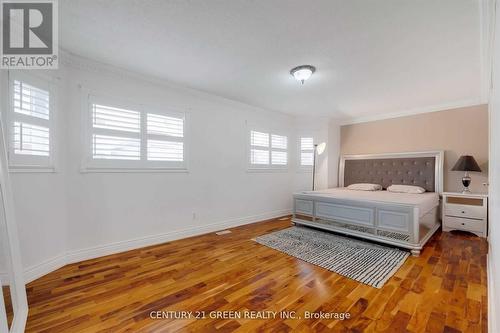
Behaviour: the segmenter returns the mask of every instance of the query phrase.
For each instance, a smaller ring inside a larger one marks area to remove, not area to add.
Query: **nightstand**
[[[487,237],[488,206],[488,194],[462,193],[458,193],[446,192],[442,194],[443,196],[443,225],[442,227],[443,231],[459,230],[471,232],[481,237]]]

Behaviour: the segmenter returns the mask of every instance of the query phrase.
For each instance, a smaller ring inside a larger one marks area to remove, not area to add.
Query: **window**
[[[185,116],[181,113],[171,113],[167,114],[151,113],[143,107],[130,108],[121,106],[91,97],[90,108],[91,127],[89,140],[91,144],[90,154],[86,169],[88,171],[104,169],[120,169],[143,170],[157,169],[166,170],[170,169],[181,170],[186,169],[184,140],[185,130]]]
[[[52,98],[48,83],[36,80],[29,77],[21,78],[16,75],[10,80],[11,98],[11,111],[9,114],[9,135],[10,139],[9,150],[9,164],[12,169],[53,169],[52,162],[52,120],[53,116],[52,111]]]
[[[311,137],[301,137],[300,140],[300,166],[303,167],[310,167],[313,165],[314,151],[313,138]]]
[[[250,168],[284,168],[288,165],[287,141],[287,137],[282,135],[273,134],[251,130],[250,133]]]

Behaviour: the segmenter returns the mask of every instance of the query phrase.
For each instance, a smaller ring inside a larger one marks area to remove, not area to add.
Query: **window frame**
[[[264,128],[257,126],[247,126],[246,135],[246,143],[247,151],[246,156],[247,172],[284,172],[289,170],[290,164],[290,135],[288,135],[286,131],[280,130],[276,130]],[[256,149],[267,150],[268,152],[269,164],[251,164],[251,153],[252,149]],[[264,133],[268,135],[269,144],[268,147],[264,147],[254,146],[251,143],[251,132],[259,132]],[[276,164],[272,164],[272,151],[277,151],[286,152],[287,157],[286,164],[282,165]],[[286,149],[278,148],[272,148],[272,135],[285,136],[287,144]]]
[[[83,115],[82,121],[83,127],[83,135],[82,142],[84,155],[82,159],[82,165],[80,170],[82,173],[105,172],[188,172],[188,166],[189,148],[188,140],[189,136],[188,125],[188,113],[169,107],[152,107],[118,98],[90,92],[86,92],[82,101]],[[93,159],[93,134],[97,134],[115,136],[132,137],[140,139],[140,160],[103,159]],[[94,104],[125,109],[126,110],[135,111],[140,113],[140,129],[139,133],[135,133],[123,131],[107,129],[93,128],[93,106]],[[173,141],[178,141],[183,142],[183,162],[163,161],[147,161],[147,145],[148,139],[168,141],[169,138],[173,138]],[[183,119],[183,137],[173,137],[147,133],[147,114],[152,114]]]
[[[6,131],[8,138],[8,152],[9,172],[26,172],[30,173],[43,172],[56,172],[56,166],[57,148],[56,150],[57,134],[56,128],[57,120],[57,94],[56,85],[53,78],[23,73],[16,71],[14,72],[9,70],[6,79],[6,88],[8,98],[6,102]],[[14,122],[20,122],[49,128],[49,156],[43,156],[16,154],[14,150]],[[14,112],[14,81],[19,81],[48,92],[49,94],[49,120]]]

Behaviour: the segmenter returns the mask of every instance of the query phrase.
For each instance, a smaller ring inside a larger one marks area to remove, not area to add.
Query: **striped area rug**
[[[385,283],[401,266],[409,255],[409,253],[398,249],[349,238],[326,232],[304,227],[292,227],[255,238],[256,242],[339,274],[346,277],[380,289]]]

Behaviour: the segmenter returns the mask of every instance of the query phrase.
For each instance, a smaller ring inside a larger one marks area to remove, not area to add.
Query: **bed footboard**
[[[418,255],[424,244],[439,227],[438,213],[431,216],[426,216],[426,228],[421,227],[418,207],[413,205],[395,204],[376,202],[362,202],[344,199],[322,197],[309,194],[295,194],[294,199],[294,208],[292,222],[303,225],[341,233],[363,238],[412,250],[412,255]]]

